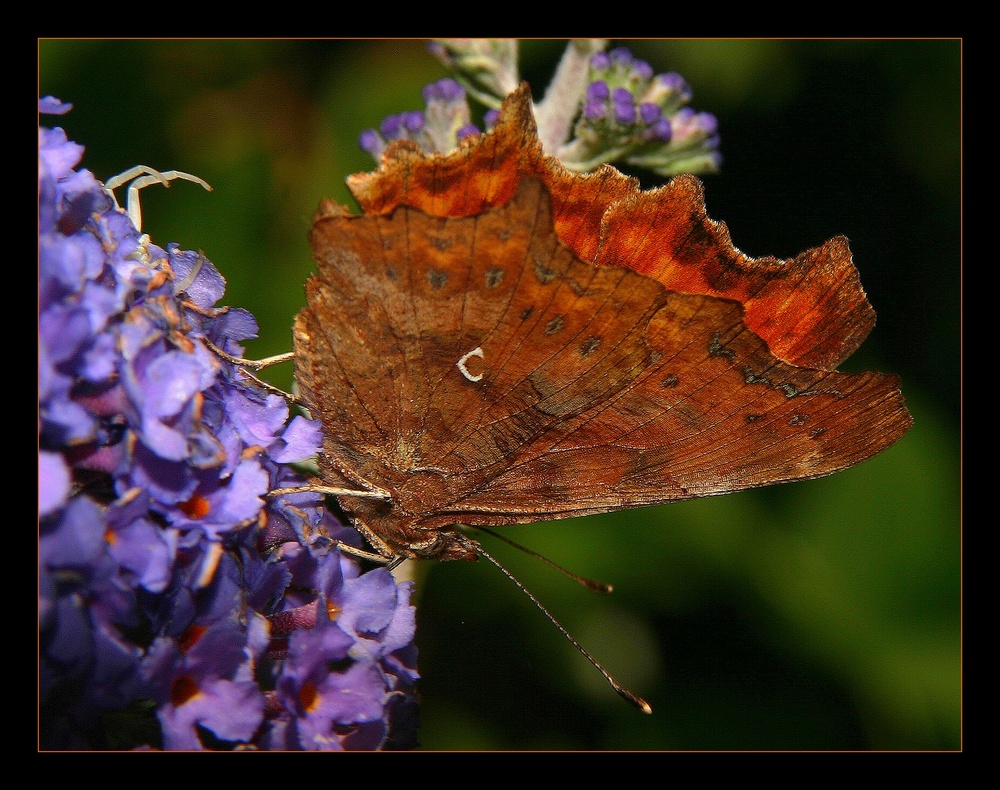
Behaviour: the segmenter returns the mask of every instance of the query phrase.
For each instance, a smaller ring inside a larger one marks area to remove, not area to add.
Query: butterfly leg
[[[212,351],[225,360],[245,369],[247,368],[258,371],[276,364],[294,360],[294,352],[288,352],[264,358],[260,360],[252,360],[231,355],[216,346],[206,339],[205,341],[207,345]]]
[[[301,399],[292,393],[288,393],[254,375],[250,370],[260,370],[275,364],[294,360],[294,352],[289,352],[257,360],[252,360],[231,355],[219,348],[205,337],[203,341],[210,350],[222,359],[241,368],[244,374],[259,387],[264,390],[278,395],[291,404],[306,407]]]
[[[343,552],[358,558],[386,566],[390,570],[398,564],[397,559],[401,561],[406,558],[398,558],[388,557],[375,553],[362,550],[351,545],[340,541],[335,541],[335,545]]]
[[[157,183],[169,187],[172,180],[179,179],[191,181],[200,185],[208,191],[212,191],[212,187],[202,179],[182,171],[173,170],[161,172],[144,165],[137,165],[124,172],[109,179],[105,182],[105,187],[111,195],[116,207],[120,208],[113,190],[131,181],[127,194],[126,205],[126,212],[135,228],[141,232],[141,207],[139,199],[139,190],[147,186]]]
[[[408,557],[392,552],[389,546],[361,521],[355,520],[353,525],[379,553],[369,552],[338,542],[339,546],[346,552],[367,560],[386,565],[391,571]],[[348,496],[353,497],[374,498],[387,500],[392,498],[388,491],[372,485],[369,489],[353,489],[313,484],[307,484],[302,486],[273,489],[267,493],[268,498],[287,494],[314,493],[344,497]]]
[[[364,560],[383,565],[391,572],[409,558],[402,555],[391,556],[387,557],[377,553],[365,551],[343,542],[335,541],[335,545],[343,552]]]
[[[302,486],[272,489],[267,495],[273,497],[288,494],[293,494],[306,492],[319,493],[326,495],[343,496],[352,496],[369,498],[390,499],[391,495],[386,491],[374,486],[369,489],[352,489],[311,484]],[[386,556],[392,556],[392,552],[388,552]]]
[[[342,552],[364,560],[379,564],[384,565],[389,572],[393,571],[408,558],[402,555],[390,556],[389,557],[379,554],[362,550],[351,545],[340,541],[333,542],[338,548]]]

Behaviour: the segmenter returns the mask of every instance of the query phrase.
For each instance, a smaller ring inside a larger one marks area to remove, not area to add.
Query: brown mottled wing
[[[326,466],[349,481],[374,483],[391,491],[395,502],[429,528],[454,523],[501,524],[594,513],[819,476],[850,466],[884,449],[905,432],[911,423],[893,378],[876,374],[851,375],[796,367],[772,356],[766,343],[746,327],[741,304],[718,296],[680,293],[649,276],[625,268],[584,263],[555,235],[550,191],[535,177],[524,177],[510,201],[468,217],[438,218],[402,205],[387,215],[353,217],[328,204],[314,226],[313,243],[319,270],[307,285],[308,303],[295,324],[297,379],[324,423]]]
[[[539,177],[551,197],[553,225],[557,237],[582,260],[597,266],[621,266],[656,280],[672,291],[704,294],[737,301],[744,307],[744,320],[778,358],[799,366],[833,369],[858,348],[875,324],[875,314],[862,289],[846,240],[840,236],[786,261],[773,257],[751,258],[734,247],[726,225],[708,217],[701,182],[692,175],[680,175],[662,187],[644,192],[637,181],[606,165],[594,173],[572,173],[542,151],[533,119],[530,93],[526,85],[507,96],[494,129],[450,154],[426,155],[407,140],[389,146],[377,171],[349,176],[348,185],[366,214],[388,215],[399,206],[409,206],[437,218],[471,217],[509,202],[523,176]]]
[[[583,390],[594,386],[558,378],[552,365],[535,372],[531,378],[539,390],[554,393],[534,406],[559,417],[558,422],[496,477],[455,504],[455,512],[511,517],[530,500],[529,520],[587,514],[722,493],[828,474],[861,462],[894,443],[912,425],[894,377],[873,373],[853,375],[796,368],[776,359],[743,323],[739,305],[710,297],[669,293],[665,305],[651,318],[645,332],[649,350],[630,372],[628,381],[603,401],[591,400]],[[573,341],[559,355],[569,360],[586,348]],[[578,413],[576,403],[587,403]]]

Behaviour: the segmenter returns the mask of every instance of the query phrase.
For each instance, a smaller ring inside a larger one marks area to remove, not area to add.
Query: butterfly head
[[[365,499],[350,497],[341,498],[342,506],[354,525],[382,553],[388,557],[403,557],[415,559],[454,560],[475,561],[480,557],[481,549],[479,543],[461,532],[456,525],[442,525],[440,517],[428,518],[414,514],[392,500]]]

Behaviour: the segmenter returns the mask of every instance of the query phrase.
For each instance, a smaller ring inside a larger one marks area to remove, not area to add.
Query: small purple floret
[[[419,133],[424,127],[426,121],[424,113],[420,111],[409,111],[402,114],[401,122],[406,131],[412,134]]]
[[[632,64],[632,69],[634,74],[644,81],[647,81],[653,77],[653,70],[649,63],[643,60],[636,59]]]
[[[603,52],[598,52],[591,56],[589,63],[590,67],[595,71],[602,72],[610,68],[611,62],[607,54]]]
[[[669,120],[665,118],[662,118],[651,127],[654,138],[664,142],[669,142],[672,137],[672,126]]]
[[[402,125],[402,117],[398,114],[394,114],[386,117],[382,122],[380,126],[380,131],[383,137],[388,140],[393,140],[398,138]]]
[[[610,97],[610,91],[606,82],[601,80],[589,83],[586,93],[586,101],[607,101]]]
[[[616,122],[622,125],[631,125],[635,123],[636,119],[636,110],[634,104],[614,103],[614,114]]]
[[[611,96],[613,102],[617,104],[634,104],[634,96],[631,91],[623,87],[617,87],[612,91]]]
[[[446,78],[429,84],[423,88],[422,93],[423,98],[428,102],[435,100],[447,102],[459,101],[465,98],[465,91],[457,81],[449,78]]]
[[[368,129],[359,134],[359,147],[367,152],[376,158],[381,155],[381,151],[385,148],[377,132],[373,129]]]
[[[658,105],[651,103],[645,102],[640,104],[638,108],[640,118],[642,123],[650,126],[655,125],[661,119],[662,115],[661,109]]]
[[[634,59],[632,55],[626,47],[616,47],[608,52],[608,56],[611,62],[618,65],[627,66],[631,65]]]

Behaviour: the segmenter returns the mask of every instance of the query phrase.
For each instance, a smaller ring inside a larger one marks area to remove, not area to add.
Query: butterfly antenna
[[[652,714],[652,708],[646,701],[620,684],[554,617],[530,591],[499,562],[478,545],[476,549],[477,553],[494,565],[518,587],[588,661],[596,668],[616,692],[628,702],[646,714]]]
[[[490,529],[480,526],[474,526],[473,529],[486,533],[539,560],[588,589],[603,594],[609,594],[614,590],[612,585],[587,578],[574,573],[564,568],[548,558],[514,541],[509,538]]]

